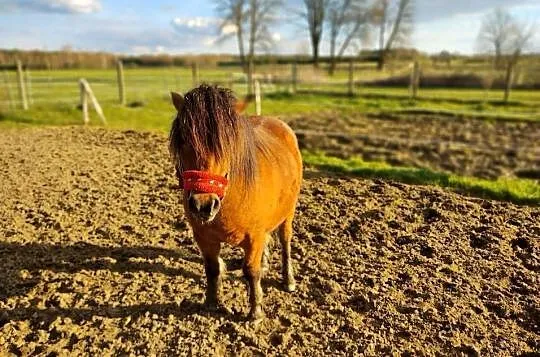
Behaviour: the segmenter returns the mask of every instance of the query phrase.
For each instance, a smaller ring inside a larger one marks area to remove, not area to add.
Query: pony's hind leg
[[[291,243],[293,232],[292,227],[293,217],[292,213],[279,227],[278,234],[281,246],[282,256],[282,275],[284,286],[287,292],[291,292],[295,291],[296,287],[296,283],[295,281],[291,258]]]
[[[197,238],[197,235],[195,238],[201,252],[204,264],[205,272],[207,279],[206,295],[204,304],[207,309],[214,311],[218,311],[229,312],[222,303],[221,296],[222,281],[221,274],[224,269],[224,263],[219,256],[220,250],[220,242],[208,242]]]

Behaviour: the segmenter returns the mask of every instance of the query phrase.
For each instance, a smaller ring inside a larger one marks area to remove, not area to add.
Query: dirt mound
[[[263,282],[267,319],[254,331],[243,323],[248,306],[245,286],[238,271],[231,271],[224,283],[224,298],[234,315],[211,314],[201,309],[205,281],[199,255],[183,217],[173,173],[167,154],[164,135],[67,128],[7,130],[0,133],[0,222],[0,351],[17,355],[84,354],[277,355],[429,354],[454,355],[517,355],[540,351],[539,334],[540,209],[468,198],[435,188],[376,181],[338,178],[307,170],[298,210],[292,252],[298,279],[298,292],[287,294],[279,286],[279,251],[274,246],[270,272]],[[230,262],[240,257],[237,249],[227,248],[222,256]]]
[[[396,165],[424,168],[470,176],[487,178],[508,177],[537,177],[540,173],[540,123],[533,122],[489,121],[461,118],[438,118],[426,115],[402,116],[394,118],[376,117],[367,117],[363,115],[328,113],[295,116],[288,119],[290,125],[297,131],[302,148],[313,150],[322,150],[333,156],[344,158],[357,155],[368,161],[384,161]]]

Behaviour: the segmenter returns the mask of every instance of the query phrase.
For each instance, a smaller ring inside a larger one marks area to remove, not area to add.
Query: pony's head
[[[255,180],[255,149],[252,128],[247,121],[239,116],[239,112],[246,108],[246,102],[237,102],[230,90],[214,86],[202,85],[183,95],[176,93],[171,93],[173,104],[177,112],[169,136],[169,148],[176,167],[178,177],[184,190],[185,203],[188,213],[194,218],[204,223],[211,222],[219,212],[222,202],[232,185],[240,189],[248,186]]]

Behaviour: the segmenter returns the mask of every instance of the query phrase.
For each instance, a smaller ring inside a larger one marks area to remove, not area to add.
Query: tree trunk
[[[312,46],[313,60],[313,64],[315,68],[318,68],[319,66],[319,40],[316,36],[312,36]]]
[[[505,83],[504,102],[507,103],[509,101],[512,88],[513,76],[514,69],[515,65],[514,61],[510,60],[508,63],[506,73],[505,79]]]
[[[237,38],[239,51],[241,67],[245,73],[247,71],[246,62],[244,51],[243,36],[243,35],[241,30],[237,31]]]
[[[502,57],[501,52],[501,46],[497,44],[495,44],[495,67],[496,69],[500,69],[502,68],[502,64],[501,57]]]
[[[380,51],[379,56],[377,63],[377,69],[381,71],[384,70],[386,63],[386,57],[387,55],[385,50],[381,50],[383,51]]]
[[[388,1],[383,1],[383,5],[381,21],[379,32],[379,57],[377,67],[377,69],[381,71],[384,69],[385,61],[385,36],[388,11]]]
[[[336,45],[335,42],[336,41],[334,36],[333,36],[331,41],[330,48],[330,58],[329,75],[332,76],[334,75],[336,65],[335,50]]]
[[[335,72],[336,64],[336,58],[332,56],[330,59],[329,71],[328,72],[330,76],[333,76]]]

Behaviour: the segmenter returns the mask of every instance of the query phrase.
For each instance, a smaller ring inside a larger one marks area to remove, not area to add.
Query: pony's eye
[[[225,173],[224,177],[227,179],[228,179],[229,173],[227,173],[229,172]]]

